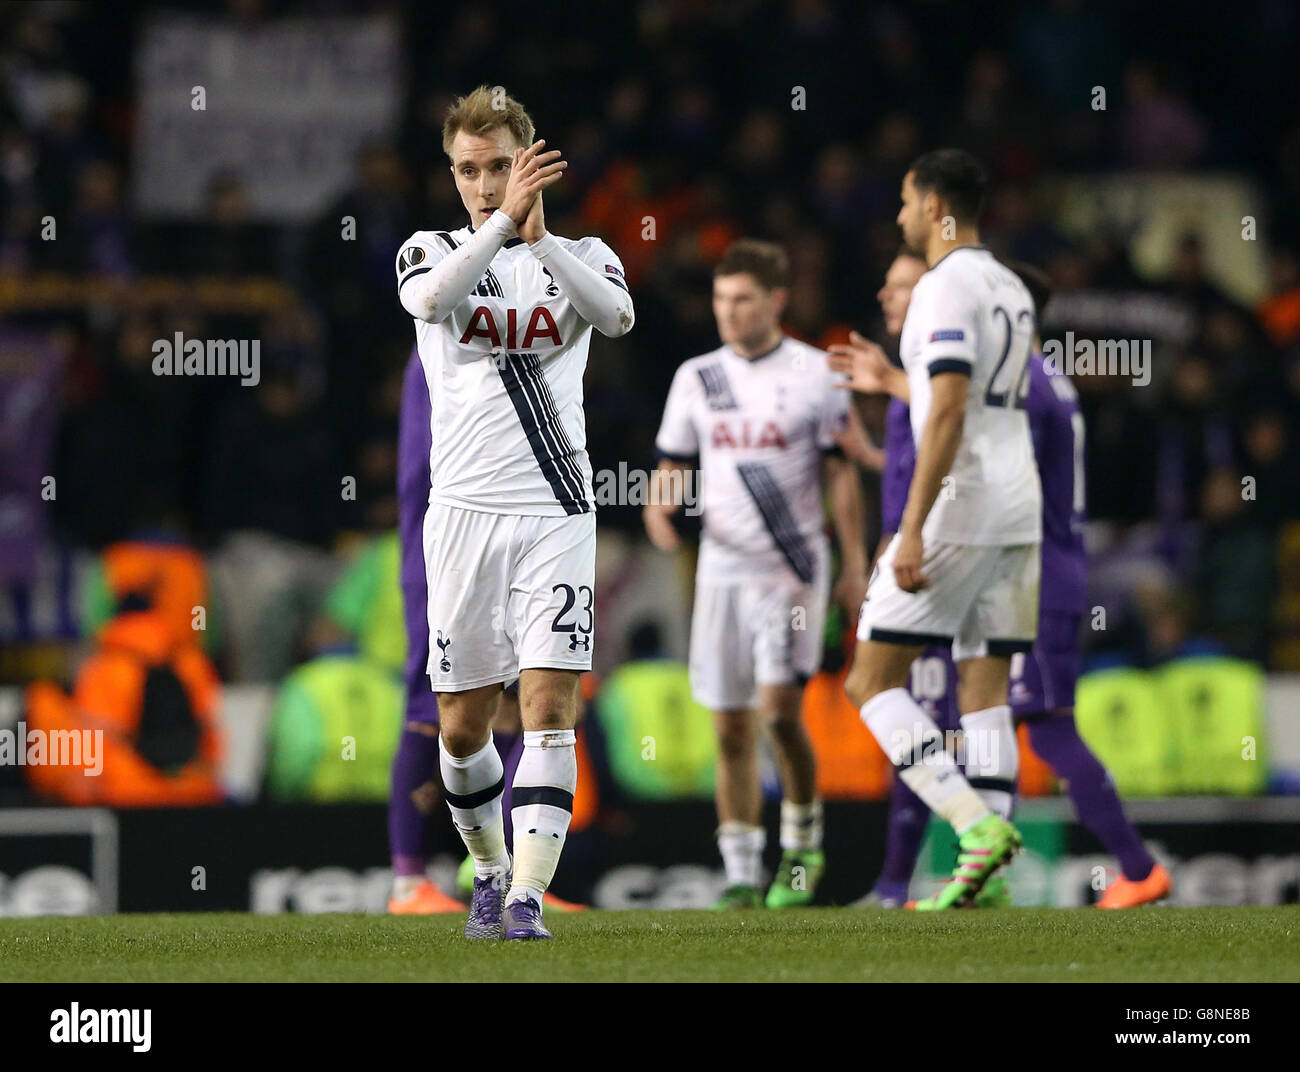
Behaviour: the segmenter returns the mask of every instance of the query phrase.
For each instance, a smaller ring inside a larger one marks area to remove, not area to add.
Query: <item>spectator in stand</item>
[[[1170,385],[1170,394],[1162,408],[1157,484],[1160,514],[1167,525],[1178,525],[1199,515],[1201,489],[1211,469],[1233,465],[1233,438],[1231,424],[1223,403],[1216,369],[1203,357],[1193,353],[1178,360]]]
[[[213,275],[274,275],[269,237],[265,229],[253,222],[246,188],[241,178],[233,173],[222,173],[212,177],[205,194],[203,221],[189,233],[182,249],[176,250],[177,263],[188,265],[194,274]],[[202,259],[185,256],[190,249],[202,249]]]
[[[1256,487],[1244,486],[1245,480],[1237,469],[1224,467],[1211,470],[1202,486],[1200,510],[1203,520],[1203,537],[1194,582],[1210,633],[1232,654],[1255,660],[1265,659],[1267,651],[1266,636],[1275,590],[1276,528],[1269,524],[1267,515],[1257,510]]]
[[[1271,339],[1278,347],[1289,347],[1300,341],[1300,261],[1294,248],[1284,247],[1274,251],[1270,259],[1269,296],[1259,303],[1257,312]]]
[[[77,176],[76,196],[70,219],[59,235],[59,241],[50,244],[67,258],[60,266],[66,271],[96,276],[130,277],[133,273],[130,226],[127,214],[122,204],[118,171],[110,162],[100,160],[86,165]]]
[[[320,422],[310,386],[313,369],[290,345],[277,352],[263,352],[260,385],[231,397],[213,429],[205,509],[205,526],[214,533],[253,529],[307,544],[326,546],[333,538],[343,497],[342,474],[338,471],[333,430]]]
[[[1125,164],[1137,169],[1154,170],[1187,168],[1198,163],[1206,153],[1209,139],[1204,121],[1189,104],[1174,93],[1151,62],[1133,61],[1125,72],[1125,102],[1120,121],[1121,154]]]

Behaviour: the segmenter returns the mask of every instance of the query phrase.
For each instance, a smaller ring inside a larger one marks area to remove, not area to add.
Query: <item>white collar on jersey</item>
[[[751,356],[743,355],[739,353],[728,344],[724,344],[728,353],[740,360],[753,363],[763,359],[777,352],[787,341],[788,337],[782,333],[779,340],[775,346],[761,353]]]
[[[990,250],[982,245],[962,245],[957,246],[950,250],[938,259],[928,270],[932,270],[940,264],[945,259],[955,253],[965,250],[980,252],[991,253]]]

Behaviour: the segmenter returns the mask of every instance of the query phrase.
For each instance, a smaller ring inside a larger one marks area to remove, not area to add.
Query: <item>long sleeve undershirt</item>
[[[401,304],[413,317],[432,323],[442,322],[470,295],[498,252],[516,231],[513,221],[499,210],[466,241],[444,257],[427,272],[406,282],[400,289]],[[549,233],[528,248],[547,267],[558,286],[581,317],[606,336],[617,337],[630,330],[634,322],[633,304],[629,293],[619,285],[572,254]]]
[[[499,250],[515,233],[515,224],[505,213],[497,211],[466,241],[444,257],[426,273],[408,281],[400,288],[401,305],[414,317],[431,323],[440,323],[452,314],[475,288]]]
[[[580,316],[607,337],[618,337],[630,330],[634,322],[634,312],[631,296],[624,288],[571,253],[549,233],[530,246],[531,251],[546,267]]]

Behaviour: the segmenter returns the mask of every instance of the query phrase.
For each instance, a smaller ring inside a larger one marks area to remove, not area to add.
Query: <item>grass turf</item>
[[[221,914],[130,915],[80,918],[0,919],[0,981],[45,982],[206,981],[1112,981],[1300,981],[1300,906],[1273,908],[1151,908],[1125,912],[1031,909],[933,914],[845,909],[777,912],[629,911],[546,916],[557,941],[541,943],[468,942],[462,935],[463,917],[318,916]]]

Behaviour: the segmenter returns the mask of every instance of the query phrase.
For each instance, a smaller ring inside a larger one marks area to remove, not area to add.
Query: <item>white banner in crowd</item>
[[[385,17],[288,19],[245,25],[226,20],[162,13],[146,22],[137,56],[136,83],[140,113],[134,165],[134,198],[137,209],[147,216],[192,218],[201,214],[206,188],[213,177],[231,173],[244,183],[254,218],[275,222],[300,222],[320,213],[355,181],[358,149],[368,141],[393,134],[399,116],[402,59],[396,22]]]

